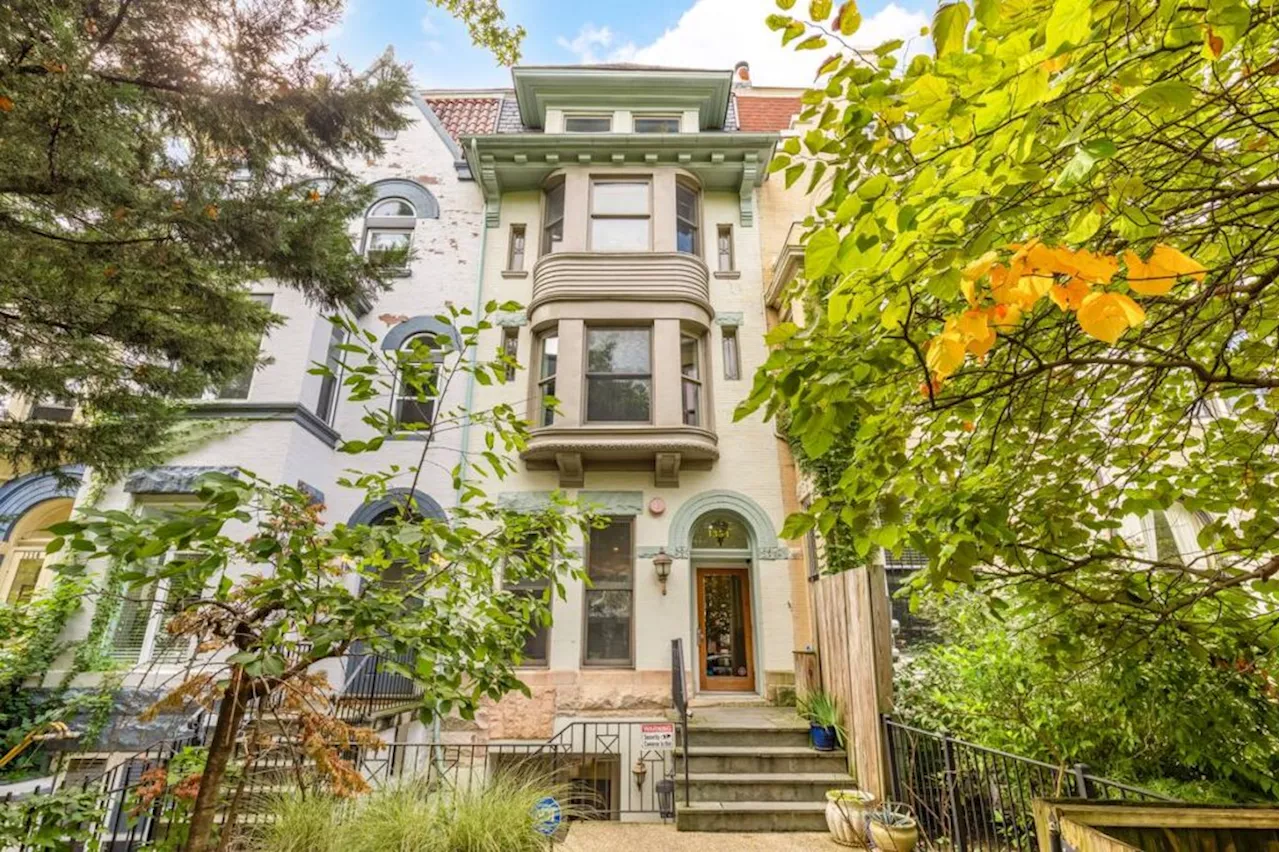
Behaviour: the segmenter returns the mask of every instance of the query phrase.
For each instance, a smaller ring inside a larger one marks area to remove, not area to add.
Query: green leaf
[[[861,16],[855,0],[847,0],[841,6],[838,13],[836,27],[841,35],[848,36],[855,34],[861,25]]]
[[[809,237],[805,244],[805,277],[811,280],[821,277],[829,271],[837,256],[840,245],[840,239],[834,230],[828,227],[820,230]]]
[[[827,46],[827,41],[825,37],[821,35],[812,35],[796,45],[795,50],[814,50],[823,48]]]
[[[1161,112],[1172,112],[1189,108],[1194,100],[1195,91],[1189,84],[1180,80],[1166,80],[1148,86],[1135,96],[1137,102]]]
[[[790,188],[803,174],[806,167],[804,163],[795,163],[785,169],[784,176],[784,184],[786,188]]]
[[[796,0],[775,0],[778,7],[784,11],[789,10],[794,7]]]
[[[986,28],[990,29],[995,27],[999,23],[1000,17],[1000,0],[975,0],[974,11],[974,16],[976,20]]]
[[[932,35],[936,56],[942,57],[952,53],[963,52],[966,31],[970,18],[970,8],[965,2],[952,2],[940,6],[934,15],[932,27]]]
[[[876,174],[864,181],[857,189],[857,196],[864,201],[872,201],[885,193],[889,188],[891,181],[888,175],[882,174]]]
[[[1095,209],[1089,208],[1079,214],[1073,221],[1071,227],[1066,236],[1068,242],[1079,244],[1085,242],[1097,232],[1102,223],[1102,215]]]
[[[1093,5],[1091,0],[1055,0],[1053,7],[1046,25],[1045,50],[1049,56],[1055,56],[1065,48],[1075,47],[1085,43],[1091,32],[1091,10]]]
[[[795,336],[800,330],[799,326],[791,322],[782,322],[769,331],[765,336],[765,343],[771,346],[775,346],[780,345]]]
[[[809,15],[811,20],[821,23],[825,23],[827,18],[831,13],[833,4],[832,0],[810,0],[809,9]]]

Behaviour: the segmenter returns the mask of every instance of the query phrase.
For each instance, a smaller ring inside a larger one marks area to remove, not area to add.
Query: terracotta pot
[[[878,798],[873,794],[858,790],[831,790],[827,792],[826,820],[831,838],[839,845],[848,847],[865,848],[867,810],[878,805]]]
[[[912,852],[918,840],[918,827],[913,821],[910,826],[898,827],[887,826],[881,822],[873,820],[870,823],[870,831],[873,847],[880,852]]]

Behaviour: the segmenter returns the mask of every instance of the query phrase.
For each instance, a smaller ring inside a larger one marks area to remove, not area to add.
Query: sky
[[[805,86],[829,51],[797,52],[779,45],[779,35],[765,27],[764,18],[778,9],[772,0],[500,0],[509,22],[522,24],[528,32],[522,46],[522,64],[567,64],[620,61],[673,66],[730,69],[739,59],[749,61],[754,85]],[[489,52],[472,46],[464,27],[427,0],[349,0],[345,16],[326,38],[332,52],[358,69],[367,65],[390,45],[400,61],[410,63],[419,86],[430,89],[510,87],[509,69],[498,66]],[[853,40],[858,47],[872,47],[892,38],[902,38],[910,48],[924,49],[926,39],[918,35],[936,7],[936,0],[868,0],[858,5],[864,22]]]

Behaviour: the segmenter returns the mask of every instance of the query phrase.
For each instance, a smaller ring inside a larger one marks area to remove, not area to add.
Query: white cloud
[[[618,49],[614,44],[614,34],[608,26],[598,27],[591,23],[585,23],[572,40],[560,35],[556,41],[559,46],[575,55],[580,63],[591,64],[603,61],[597,51],[603,51],[608,54],[608,61],[619,61],[613,58]]]
[[[425,14],[420,21],[420,26],[423,33],[429,36],[435,35],[440,31],[438,26],[430,14]]]
[[[573,40],[560,37],[556,42],[577,56],[579,63],[628,62],[665,66],[728,69],[741,60],[749,62],[754,85],[803,86],[810,84],[819,65],[835,48],[800,52],[780,45],[780,34],[766,28],[764,17],[777,10],[774,0],[696,0],[677,22],[650,44],[639,46],[621,38],[608,28],[585,24]],[[869,49],[894,38],[906,41],[905,52],[912,53],[927,49],[927,40],[919,35],[920,28],[931,23],[923,12],[909,11],[892,2],[864,20],[858,32],[848,40],[856,48]]]

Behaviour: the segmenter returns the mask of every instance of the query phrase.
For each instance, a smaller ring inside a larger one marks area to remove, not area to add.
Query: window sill
[[[511,270],[502,270],[501,275],[503,278],[512,279],[522,279],[528,277],[528,270]]]
[[[742,273],[738,270],[731,270],[729,271],[717,271],[712,273],[712,276],[717,279],[739,279]]]

